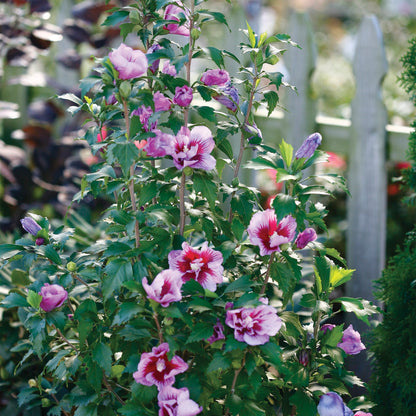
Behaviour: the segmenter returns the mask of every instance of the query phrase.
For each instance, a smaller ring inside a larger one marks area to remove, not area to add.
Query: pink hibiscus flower
[[[120,79],[126,80],[139,77],[147,73],[148,63],[146,55],[140,50],[134,50],[122,43],[118,48],[109,53],[109,58],[115,69],[118,71]]]
[[[170,386],[166,386],[160,391],[158,395],[158,404],[160,408],[159,412],[159,416],[193,416],[198,414],[202,411],[202,407],[198,406],[197,403],[190,399],[189,394],[189,390],[186,388],[177,389]]]
[[[260,247],[260,256],[269,255],[274,252],[281,250],[280,246],[283,244],[290,243],[295,236],[297,224],[295,219],[291,215],[285,216],[278,224],[276,215],[274,209],[267,209],[264,211],[255,213],[253,216],[247,229],[251,243]]]
[[[175,375],[185,372],[188,368],[187,363],[178,356],[174,356],[170,362],[167,355],[169,351],[169,343],[163,343],[158,346],[152,348],[152,352],[148,353],[142,353],[137,371],[132,374],[136,382],[148,386],[156,385],[159,390],[164,387],[172,385],[175,381]]]
[[[164,17],[165,20],[171,20],[175,21],[180,22],[180,17],[181,19],[184,15],[187,20],[185,24],[181,25],[174,23],[168,23],[163,27],[171,33],[171,34],[175,34],[185,36],[189,36],[190,32],[189,27],[189,11],[185,8],[180,0],[176,0],[176,4],[170,4],[166,7]]]
[[[183,128],[179,131],[174,140],[170,152],[176,167],[180,170],[187,166],[196,169],[211,170],[215,168],[216,161],[214,157],[210,154],[214,148],[215,144],[211,131],[205,126],[196,126],[191,130]]]
[[[163,132],[157,129],[153,130],[153,132],[156,135],[148,138],[145,147],[144,145],[144,150],[149,157],[157,158],[166,156],[170,152],[170,148],[175,138],[174,136]]]
[[[174,250],[170,252],[168,256],[169,266],[172,270],[177,270],[181,273],[182,279],[185,282],[191,279],[195,280],[205,288],[211,291],[216,291],[216,285],[222,283],[223,279],[223,265],[222,267],[223,257],[221,253],[208,247],[208,243],[205,242],[202,246],[200,250],[190,247],[185,241],[182,245],[182,250]]]
[[[263,345],[269,341],[269,337],[277,334],[282,324],[281,320],[278,316],[276,310],[271,306],[262,304],[254,308],[241,308],[227,311],[225,324],[234,329],[234,336],[236,340],[247,343],[249,345]]]
[[[165,307],[169,306],[170,303],[182,300],[181,287],[183,283],[182,276],[178,271],[172,270],[164,270],[158,274],[150,285],[149,285],[146,277],[143,278],[142,283],[143,287],[149,298],[161,304],[161,306]]]

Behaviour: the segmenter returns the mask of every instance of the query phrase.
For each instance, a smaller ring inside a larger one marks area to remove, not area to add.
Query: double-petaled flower
[[[267,209],[264,211],[255,213],[253,216],[247,229],[251,243],[260,247],[260,256],[269,255],[274,252],[281,251],[281,245],[286,244],[291,242],[295,236],[297,224],[295,219],[291,215],[285,216],[278,224],[276,215],[274,209]]]
[[[318,412],[320,416],[353,416],[353,412],[345,405],[341,397],[337,393],[333,392],[328,392],[320,397],[320,401],[317,407]]]
[[[185,242],[182,245],[182,250],[174,250],[170,252],[168,257],[169,263],[169,267],[180,272],[183,281],[195,280],[205,288],[211,291],[216,291],[216,285],[222,283],[223,279],[223,265],[222,267],[223,257],[221,253],[208,247],[208,243],[205,242],[200,249],[193,248]]]
[[[196,126],[191,130],[182,127],[174,139],[170,150],[170,154],[177,169],[181,170],[188,166],[195,169],[210,170],[214,169],[216,162],[214,157],[210,154],[214,148],[215,144],[211,131],[205,126]]]
[[[163,132],[155,128],[152,132],[155,136],[148,137],[145,145],[143,149],[147,154],[147,156],[155,158],[163,157],[170,153],[170,149],[175,138],[174,136]]]
[[[146,74],[148,66],[147,56],[140,50],[134,50],[122,43],[118,48],[109,53],[109,58],[115,69],[118,71],[120,79],[125,80],[136,78]]]
[[[199,414],[203,409],[197,403],[190,399],[189,390],[184,387],[179,389],[169,386],[162,388],[158,395],[159,416],[193,416]]]
[[[276,335],[281,327],[282,323],[274,307],[262,304],[254,308],[241,308],[227,311],[225,324],[234,329],[234,336],[236,340],[247,343],[249,345],[262,345],[268,342],[270,337]]]
[[[366,349],[365,345],[361,341],[360,333],[354,330],[351,324],[344,330],[341,342],[337,344],[338,347],[344,350],[346,354],[350,355],[354,355],[359,354],[362,350]]]
[[[60,307],[65,301],[68,297],[67,291],[61,286],[56,284],[51,284],[45,283],[41,289],[39,293],[42,297],[40,304],[40,308],[44,310],[45,312],[49,312],[55,309]]]
[[[136,382],[148,386],[156,385],[160,390],[167,386],[171,386],[175,381],[175,376],[186,371],[188,367],[187,363],[181,358],[175,355],[171,360],[168,359],[169,345],[168,343],[163,343],[156,347],[153,347],[151,352],[147,353],[142,353],[137,371],[132,374]]]
[[[177,271],[168,269],[163,271],[158,274],[150,285],[149,285],[146,277],[143,278],[142,283],[143,287],[149,298],[161,304],[161,306],[165,307],[169,306],[170,303],[179,301],[182,299],[181,288],[183,282],[181,274]]]
[[[167,30],[172,34],[180,35],[185,36],[189,36],[190,32],[189,27],[189,19],[190,15],[189,11],[183,4],[180,0],[176,0],[175,4],[170,4],[166,7],[164,15],[164,19],[167,20],[179,22],[181,17],[185,17],[186,20],[184,24],[181,25],[176,23],[168,23],[163,27]]]

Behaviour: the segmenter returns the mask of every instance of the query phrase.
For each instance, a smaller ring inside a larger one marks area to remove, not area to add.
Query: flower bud
[[[131,90],[131,86],[130,82],[126,81],[123,81],[120,85],[119,89],[121,97],[126,98],[127,98],[130,96]]]
[[[197,40],[200,36],[200,32],[201,33],[199,29],[195,28],[194,27],[191,31],[191,36],[193,40]]]
[[[73,262],[71,261],[69,262],[68,262],[67,266],[67,270],[72,273],[73,272],[77,269],[77,265]]]
[[[28,385],[33,388],[37,387],[37,381],[34,379],[29,379],[28,381]]]
[[[38,232],[42,229],[41,227],[33,218],[29,217],[24,217],[26,218],[21,219],[21,224],[24,230],[30,234],[34,236],[36,236]]]
[[[43,245],[45,243],[45,239],[41,237],[40,237],[36,239],[35,242],[36,245],[39,246]]]
[[[298,159],[303,158],[308,159],[313,155],[315,151],[321,143],[322,141],[322,136],[318,133],[313,133],[306,139],[297,151],[294,158]]]

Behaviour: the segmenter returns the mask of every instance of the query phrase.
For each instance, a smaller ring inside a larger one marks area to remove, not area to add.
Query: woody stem
[[[260,292],[260,295],[263,295],[265,292],[266,287],[269,279],[271,266],[274,260],[274,252],[272,252],[270,256],[270,259],[268,265],[264,282]]]

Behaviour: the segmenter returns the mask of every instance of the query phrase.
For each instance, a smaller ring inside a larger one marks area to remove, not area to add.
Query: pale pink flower
[[[206,241],[199,250],[190,246],[185,241],[182,245],[182,250],[174,250],[170,252],[168,256],[169,266],[172,269],[177,270],[181,273],[182,279],[185,282],[191,279],[195,280],[205,288],[211,291],[216,291],[216,285],[222,283],[223,279],[223,257],[221,252],[209,248]]]
[[[126,80],[139,77],[147,73],[148,63],[146,55],[142,51],[138,50],[134,50],[122,43],[118,48],[109,53],[109,58],[115,69],[118,71],[120,79]]]
[[[182,128],[177,134],[172,144],[172,148],[170,150],[170,154],[176,167],[180,170],[188,166],[195,169],[211,170],[215,168],[216,161],[214,157],[210,154],[214,148],[215,144],[211,131],[205,126],[195,126],[190,132],[188,129]]]
[[[173,102],[178,105],[182,107],[186,107],[189,106],[192,101],[193,97],[193,92],[192,88],[186,85],[185,85],[181,87],[176,87],[175,91],[175,95],[173,99]]]
[[[372,413],[368,413],[361,411],[359,411],[355,413],[354,416],[373,416]]]
[[[178,356],[174,356],[170,362],[167,355],[169,351],[169,343],[163,343],[158,346],[152,348],[152,352],[148,353],[142,353],[137,371],[132,374],[136,382],[147,386],[156,385],[159,390],[174,383],[176,375],[184,372],[188,369],[188,365],[183,359]]]
[[[337,325],[326,323],[328,324],[323,324],[320,329],[323,333],[324,334],[326,334],[327,331],[332,331],[336,326]]]
[[[317,407],[318,412],[319,416],[353,416],[353,412],[345,405],[341,397],[337,393],[333,392],[328,392],[320,397],[320,401]]]
[[[65,301],[69,297],[67,292],[62,286],[55,284],[51,284],[45,283],[41,289],[39,293],[42,297],[40,304],[40,308],[44,310],[45,312],[49,312],[61,306]]]
[[[175,138],[174,136],[163,132],[157,129],[152,131],[156,135],[152,137],[148,137],[147,142],[143,149],[149,157],[157,158],[166,156],[169,152],[169,150]]]
[[[165,61],[162,65],[162,67],[161,72],[165,74],[170,75],[173,77],[174,77],[178,74],[177,73],[175,66],[171,64],[170,63],[169,61]]]
[[[155,112],[164,111],[168,111],[171,107],[171,100],[162,93],[158,91],[156,92],[155,92],[153,97],[154,101]]]
[[[228,72],[226,70],[220,69],[211,69],[203,73],[200,79],[202,83],[208,86],[224,86],[230,81],[230,77]]]
[[[161,306],[165,307],[169,306],[170,303],[179,301],[182,299],[181,288],[183,282],[181,273],[175,270],[168,269],[161,272],[156,276],[149,286],[146,276],[142,280],[142,285],[149,298],[161,304]]]
[[[197,403],[190,399],[189,390],[185,387],[178,389],[170,386],[166,386],[158,393],[159,416],[194,416],[200,413],[203,409]]]
[[[308,243],[315,241],[317,237],[317,235],[314,229],[312,228],[306,228],[303,232],[299,233],[295,241],[295,243],[298,249],[302,249],[306,247]]]
[[[180,0],[176,0],[175,4],[170,4],[166,7],[164,17],[165,20],[171,20],[179,22],[185,15],[186,21],[183,25],[181,25],[174,23],[168,23],[163,27],[171,33],[171,34],[175,34],[185,36],[189,36],[190,32],[189,27],[189,11],[185,8]]]
[[[270,336],[275,336],[281,327],[282,323],[281,319],[278,316],[276,311],[272,306],[266,305],[260,305],[255,308],[241,308],[227,311],[225,324],[234,329],[234,336],[236,340],[247,343],[249,345],[262,345],[268,342]]]
[[[225,339],[225,336],[223,332],[224,330],[224,328],[220,321],[217,318],[217,323],[214,325],[213,330],[213,335],[210,336],[207,340],[210,344],[214,343],[216,341],[223,339]]]
[[[353,355],[359,354],[362,350],[366,349],[365,345],[361,341],[359,332],[354,330],[351,324],[344,330],[342,340],[337,346],[345,351],[346,354]]]
[[[290,243],[293,239],[295,235],[297,226],[296,221],[291,215],[285,216],[278,224],[276,215],[274,209],[265,209],[267,210],[255,213],[251,219],[248,229],[247,229],[251,243],[260,247],[260,255],[264,256],[280,250],[282,244]]]

